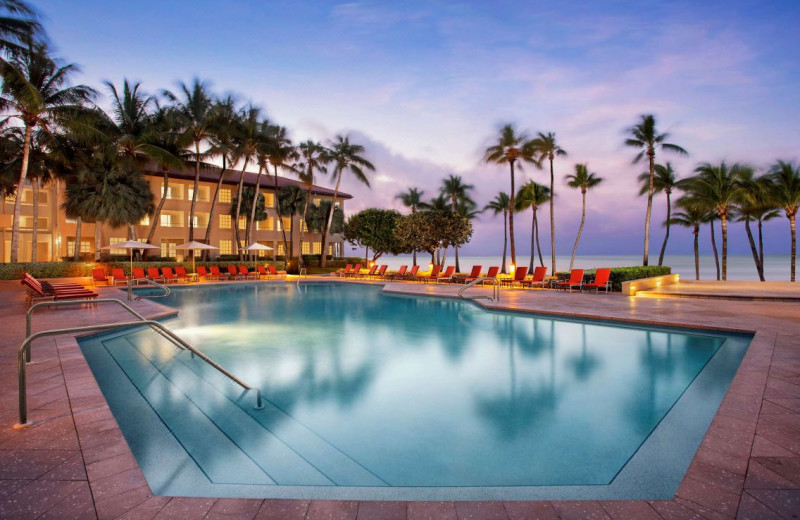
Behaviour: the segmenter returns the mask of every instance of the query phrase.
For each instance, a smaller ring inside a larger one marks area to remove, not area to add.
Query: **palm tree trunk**
[[[555,275],[556,271],[556,261],[555,238],[554,209],[554,174],[553,159],[552,155],[549,159],[550,165],[550,199],[549,203],[550,217],[551,245],[551,249],[552,275]],[[541,252],[539,249],[540,260],[541,262]]]
[[[571,272],[573,268],[575,258],[579,241],[581,236],[585,221],[586,194],[585,190],[582,190],[582,216],[581,221],[575,243],[572,252],[569,270]]]
[[[790,281],[793,282],[795,281],[796,255],[796,215],[792,214],[789,218],[790,222],[791,242],[790,265]]]
[[[671,206],[671,191],[666,191],[667,205],[666,228],[664,240],[660,252],[659,257],[658,266],[662,266],[666,248],[670,233]]]
[[[281,206],[278,191],[278,176],[277,165],[273,165],[274,169],[275,203],[275,208],[282,233],[282,237],[284,246],[284,254],[286,265],[294,253],[289,247],[286,236],[286,230],[282,220]],[[291,215],[290,217],[290,225],[291,227]],[[290,227],[290,234],[292,228]]]
[[[253,201],[252,202],[251,212],[248,227],[247,239],[248,243],[252,243],[252,233],[254,228],[256,209],[257,204],[260,192],[260,181],[263,171],[263,165],[259,165],[259,170],[255,184]]]
[[[19,261],[19,246],[20,230],[19,226],[20,222],[22,193],[25,180],[27,175],[30,153],[32,126],[26,123],[25,128],[22,162],[15,200],[12,227],[12,234],[10,248],[10,262],[15,263]]]
[[[33,198],[33,202],[32,215],[33,219],[32,228],[32,239],[31,262],[37,262],[38,236],[39,201],[39,178],[33,178],[32,182]]]
[[[146,241],[146,243],[151,244],[157,227],[160,221],[160,214],[166,201],[169,178],[168,171],[164,168],[162,172],[164,176],[163,190],[161,199],[154,213]]]
[[[205,236],[205,243],[210,245],[210,239],[214,216],[215,211],[218,200],[218,195],[221,188],[226,170],[226,158],[223,153],[222,162],[222,167],[217,184],[216,189],[213,195],[209,215],[209,219]],[[203,257],[206,261],[210,259],[210,250],[204,250]]]
[[[699,254],[699,226],[695,226],[693,234],[694,234],[694,246],[695,266],[696,280],[700,279]]]
[[[190,210],[189,229],[189,240],[190,242],[194,240],[194,218],[198,191],[199,187],[200,169],[200,156],[199,149],[200,141],[195,139],[195,172],[194,185]]]
[[[299,236],[299,246],[300,252],[298,265],[301,269],[303,266],[303,259],[302,248],[304,236],[304,231],[307,224],[306,214],[307,214],[309,202],[311,198],[313,185],[309,184],[306,195],[302,217],[302,224],[300,225]]]
[[[506,254],[508,242],[508,233],[507,218],[508,212],[504,210],[504,239],[502,260],[502,264],[501,273],[506,274],[507,273],[506,266]]]
[[[234,221],[233,224],[236,247],[235,253],[239,255],[240,261],[242,257],[241,252],[241,247],[239,227],[239,219],[241,211],[241,204],[243,193],[243,189],[245,170],[249,160],[245,159],[243,167],[240,174],[240,177],[237,189],[237,203]]]
[[[510,163],[510,171],[511,181],[510,185],[511,189],[508,217],[508,222],[510,246],[511,263],[515,266],[517,265],[516,260],[515,247],[514,220],[513,216],[514,212],[515,196],[515,174],[514,163],[513,159]]]
[[[95,262],[100,260],[101,247],[102,239],[102,222],[99,220],[95,220],[95,234],[94,232],[95,240]]]
[[[763,221],[760,217],[758,220],[758,232],[759,254],[759,260],[762,267],[762,272],[764,265],[764,258],[763,235]]]
[[[336,198],[339,190],[343,172],[343,167],[339,165],[337,178],[328,218],[322,238],[322,246],[321,267],[326,267],[327,263],[327,241],[330,230],[335,209]]]
[[[76,220],[76,231],[73,254],[73,260],[77,262],[80,258],[80,249],[82,226],[82,219],[79,215]]]
[[[646,214],[645,230],[644,245],[643,266],[648,266],[649,260],[649,236],[652,208],[652,203],[654,191],[654,152],[648,150],[649,166],[649,186],[647,207]]]
[[[540,235],[538,227],[538,216],[536,211],[534,211],[534,225],[536,232],[536,245],[538,253],[540,264],[543,268],[545,266],[542,255],[540,243]]]
[[[536,210],[534,205],[532,205],[532,215],[531,238],[530,260],[529,263],[529,272],[533,272],[534,261],[535,259],[536,227]]]
[[[723,214],[721,217],[722,241],[722,280],[725,281],[727,280],[727,219],[727,214]]]
[[[711,238],[712,249],[713,251],[716,269],[716,280],[720,280],[720,268],[719,257],[717,248],[716,243],[714,227],[714,220],[713,216],[710,222]]]
[[[765,281],[763,273],[763,267],[760,263],[758,252],[753,235],[751,231],[750,224],[750,220],[746,218],[745,223],[745,228],[752,254],[760,281]]]

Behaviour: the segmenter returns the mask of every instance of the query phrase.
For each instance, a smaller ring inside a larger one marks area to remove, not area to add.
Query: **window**
[[[231,227],[231,216],[226,214],[223,214],[219,216],[219,228],[222,229],[230,229]]]
[[[275,221],[273,217],[267,217],[265,220],[257,222],[257,230],[266,231],[274,231],[274,223]]]
[[[334,208],[338,210],[339,208],[340,210],[340,202],[337,201],[334,205]]]
[[[166,199],[171,200],[182,200],[182,186],[168,186],[166,194]],[[164,193],[164,189],[162,184],[161,191],[162,197]]]
[[[167,228],[178,228],[183,226],[184,218],[184,213],[180,211],[162,211],[160,215],[160,226]]]
[[[173,227],[173,219],[171,214],[167,214],[163,213],[160,216],[160,225],[163,227]]]
[[[139,225],[145,226],[149,226],[150,224],[150,219],[149,215],[146,215],[140,220]]]
[[[322,246],[321,242],[313,242],[313,254],[321,254],[322,250]]]
[[[311,243],[307,242],[303,242],[302,245],[302,253],[303,255],[307,255],[311,254]]]
[[[113,248],[109,250],[109,254],[116,255],[124,255],[128,253],[127,249],[119,248]],[[122,237],[109,237],[109,244],[112,245],[127,241]]]
[[[232,254],[232,241],[230,240],[220,240],[219,245],[219,250],[221,255],[228,255]]]
[[[201,186],[198,188],[197,201],[200,202],[209,202],[210,198],[210,191],[209,187],[205,186]],[[193,193],[193,188],[187,188],[187,196],[188,200],[191,200]]]
[[[34,222],[34,218],[31,216],[20,216],[20,229],[32,229]],[[49,220],[45,217],[38,217],[38,229],[43,230],[48,228]]]
[[[220,189],[219,194],[219,202],[222,203],[226,203],[230,204],[232,200],[232,196],[231,191],[230,189]]]
[[[79,253],[92,253],[90,240],[81,240],[80,244]],[[75,241],[75,237],[67,237],[67,256],[74,256]]]
[[[279,242],[277,248],[277,254],[280,256],[286,255],[285,254],[284,244],[281,242]]]
[[[177,257],[177,252],[176,246],[179,242],[166,240],[162,240],[161,245],[161,257]]]
[[[266,257],[269,255],[271,255],[271,251],[267,250],[258,250],[257,252],[257,256],[260,257]],[[272,247],[272,242],[266,242],[260,241],[257,243],[271,247]]]
[[[248,221],[248,218],[244,216],[240,216],[238,221],[238,225],[239,229],[245,229]]]
[[[300,221],[301,228],[305,234],[309,232],[309,229],[305,221],[306,220],[302,218],[298,221]]]
[[[65,216],[65,223],[68,224],[77,224],[77,219],[68,217]]]
[[[312,201],[314,205],[319,206],[321,205],[322,199],[320,198],[313,198]]]
[[[277,221],[278,225],[278,231],[281,231],[285,229],[287,232],[291,232],[291,219],[288,217],[284,217],[280,219],[282,220]]]
[[[274,193],[263,193],[265,200],[265,205],[268,209],[275,206],[275,198]]]

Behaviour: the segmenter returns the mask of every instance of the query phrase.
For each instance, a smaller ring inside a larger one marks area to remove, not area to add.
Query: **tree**
[[[344,226],[344,239],[356,246],[368,247],[373,253],[372,262],[376,261],[384,254],[400,254],[403,249],[401,241],[395,233],[397,224],[401,217],[398,211],[373,208],[369,208],[356,213],[348,218]]]
[[[497,196],[484,207],[484,210],[491,210],[495,216],[502,213],[503,217],[503,225],[504,237],[501,273],[506,274],[506,256],[508,241],[508,217],[511,210],[510,197],[504,192],[500,192]]]
[[[293,166],[288,162],[298,159],[299,155],[289,139],[285,128],[276,126],[273,126],[270,130],[267,140],[267,150],[266,154],[270,162],[273,166],[273,174],[275,194],[275,206],[278,221],[282,223],[282,213],[281,192],[278,188],[278,167],[292,171],[295,171]],[[282,236],[285,247],[287,242],[285,227],[281,225]],[[292,251],[288,250],[286,254],[287,260],[291,255]]]
[[[770,196],[768,187],[770,182],[766,176],[756,177],[753,169],[749,168],[743,172],[742,183],[742,194],[736,205],[735,210],[737,221],[744,222],[746,232],[754,261],[760,280],[765,282],[763,258],[763,249],[762,228],[763,222],[779,216],[776,206]],[[757,245],[752,233],[750,224],[753,220],[758,222],[759,244]]]
[[[410,209],[412,214],[418,210],[422,201],[422,197],[425,192],[415,187],[410,187],[407,191],[399,193],[394,198],[399,199],[404,206]],[[413,250],[413,265],[417,266],[417,250]]]
[[[662,266],[666,248],[670,233],[671,211],[671,195],[673,190],[679,185],[673,167],[668,161],[665,165],[655,164],[655,175],[653,179],[653,191],[665,192],[667,201],[667,213],[665,223],[665,235],[659,255],[658,265]],[[650,193],[650,172],[644,172],[639,175],[638,179],[642,186],[640,192],[640,196]]]
[[[473,190],[474,186],[470,184],[465,184],[460,176],[451,175],[444,179],[440,191],[442,195],[450,198],[450,206],[452,211],[458,213],[459,206],[466,210],[464,217],[469,212],[469,208],[474,208],[476,204],[470,196],[469,192]],[[454,246],[455,254],[455,267],[457,272],[461,272],[458,253],[458,245]]]
[[[329,161],[329,154],[327,149],[319,143],[309,140],[298,145],[297,151],[302,162],[294,170],[300,180],[304,185],[306,189],[305,205],[302,212],[304,223],[300,228],[299,232],[300,252],[301,250],[299,267],[303,266],[302,246],[303,242],[305,228],[310,228],[306,220],[315,180],[315,172],[327,174],[327,164]]]
[[[529,271],[533,272],[534,266],[535,254],[537,250],[541,266],[544,266],[540,245],[537,213],[540,206],[548,201],[552,201],[551,192],[548,187],[538,184],[533,181],[530,181],[521,187],[517,194],[515,202],[515,211],[521,212],[528,208],[532,209],[531,248]]]
[[[291,223],[296,215],[302,215],[306,204],[306,193],[302,188],[293,185],[289,185],[280,188],[276,193],[276,204],[280,212],[279,214],[287,216]],[[293,250],[293,231],[290,227],[290,240],[287,246],[285,227],[281,226],[283,231],[284,247],[287,260],[291,257]],[[302,258],[302,249],[299,254]]]
[[[530,163],[541,169],[541,165],[535,159],[535,149],[531,140],[523,133],[518,132],[512,124],[507,124],[501,127],[499,136],[495,145],[488,147],[485,152],[484,161],[488,163],[502,164],[509,163],[510,173],[510,196],[509,207],[513,208],[515,204],[515,165],[519,160],[521,169],[522,163]],[[513,211],[508,211],[508,232],[510,240],[510,250],[512,264],[516,265],[516,258]]]
[[[264,144],[266,138],[263,121],[261,117],[261,108],[250,105],[241,109],[234,120],[233,133],[234,153],[238,161],[242,161],[242,166],[237,187],[236,198],[233,227],[234,235],[234,241],[236,245],[235,251],[241,260],[243,254],[242,250],[243,246],[240,230],[239,221],[242,211],[244,182],[246,175],[246,169],[251,161],[257,160],[260,147]]]
[[[795,282],[795,277],[797,244],[796,237],[796,218],[800,201],[800,166],[788,161],[779,160],[769,169],[769,177],[772,182],[770,192],[775,203],[783,208],[790,225],[791,242],[790,265],[790,281]]]
[[[426,251],[433,256],[441,249],[452,246],[461,245],[468,242],[472,235],[472,224],[468,218],[456,212],[447,209],[441,210],[420,211],[401,217],[397,224],[395,232],[400,244],[399,252]]]
[[[87,103],[96,93],[92,88],[83,85],[67,86],[69,78],[72,74],[78,72],[78,67],[73,64],[61,65],[54,59],[49,56],[47,47],[43,44],[30,44],[25,50],[15,50],[11,55],[9,61],[2,65],[2,90],[0,90],[0,111],[6,113],[7,117],[21,120],[24,126],[23,148],[21,165],[17,184],[20,191],[27,177],[30,155],[32,134],[38,128],[46,132]],[[10,254],[10,262],[18,262],[21,197],[17,195],[14,206]]]
[[[550,195],[549,200],[551,240],[551,271],[554,276],[556,271],[555,225],[554,220],[554,159],[558,156],[566,156],[567,152],[560,147],[556,141],[555,133],[550,132],[546,134],[539,132],[532,145],[538,158],[537,159],[540,165],[545,158],[548,159],[550,167],[550,186],[549,191]],[[540,261],[541,259],[541,251],[539,250]],[[530,269],[531,271],[533,262],[532,260]],[[538,230],[537,232],[537,241],[538,239]]]
[[[603,179],[599,177],[594,173],[589,173],[587,164],[575,164],[575,173],[567,176],[568,186],[574,188],[579,188],[582,195],[582,212],[581,221],[572,253],[569,270],[572,271],[579,241],[584,226],[586,213],[586,194],[589,189],[601,183]]]
[[[224,99],[216,101],[213,109],[214,113],[215,130],[209,139],[211,146],[205,154],[209,157],[221,157],[222,166],[218,171],[217,184],[212,197],[204,243],[209,245],[216,207],[219,199],[219,192],[225,179],[228,175],[228,165],[234,165],[237,160],[234,136],[237,112],[234,99],[229,96]],[[204,258],[209,259],[209,250],[204,250]]]
[[[670,223],[684,227],[691,228],[693,236],[696,281],[700,279],[699,268],[699,236],[700,226],[707,221],[707,211],[695,200],[688,196],[684,196],[679,199],[676,204],[680,210],[671,216]]]
[[[0,0],[0,51],[15,52],[24,52],[26,46],[32,41],[40,39],[44,36],[42,28],[37,19],[38,17],[34,9],[30,7],[27,3],[20,0]]]
[[[649,237],[653,195],[655,187],[655,163],[656,151],[659,149],[685,155],[689,154],[686,150],[677,145],[665,142],[669,137],[668,133],[657,133],[655,116],[651,114],[640,115],[640,122],[626,130],[629,136],[625,141],[625,145],[641,150],[633,159],[634,164],[638,163],[645,155],[648,159],[649,167],[648,199],[645,223],[643,266],[647,266],[649,258]]]
[[[246,213],[252,212],[255,216],[255,220],[260,222],[267,219],[268,216],[266,211],[264,195],[254,187],[247,186],[243,188],[241,196],[241,206],[239,206],[238,194],[232,201],[230,212],[232,219],[235,217],[238,205],[240,210]],[[250,206],[256,201],[254,208]]]
[[[322,246],[321,267],[325,267],[327,263],[327,241],[333,219],[333,212],[337,205],[336,200],[344,172],[348,171],[358,180],[369,187],[370,184],[365,171],[374,171],[375,167],[372,163],[362,156],[365,150],[363,146],[351,143],[348,136],[337,135],[330,148],[330,154],[331,162],[335,164],[336,178],[336,183],[331,202],[331,206],[326,228],[322,236]]]

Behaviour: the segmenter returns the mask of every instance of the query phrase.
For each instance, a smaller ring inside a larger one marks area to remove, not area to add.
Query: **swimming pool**
[[[322,283],[318,284],[247,284],[178,288],[163,302],[181,311],[168,326],[240,378],[263,391],[267,408],[255,411],[252,395],[244,395],[228,380],[149,330],[128,330],[81,340],[81,347],[154,493],[193,496],[410,499],[669,498],[673,495],[750,342],[750,336],[684,330],[632,327],[598,321],[577,321],[486,310],[462,300],[390,295],[375,286]]]

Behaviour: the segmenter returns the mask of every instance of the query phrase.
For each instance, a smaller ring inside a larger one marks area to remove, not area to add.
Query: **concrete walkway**
[[[637,292],[636,297],[681,297],[727,299],[759,300],[796,302],[800,303],[800,283],[794,282],[766,282],[750,281],[682,280],[677,283]]]

